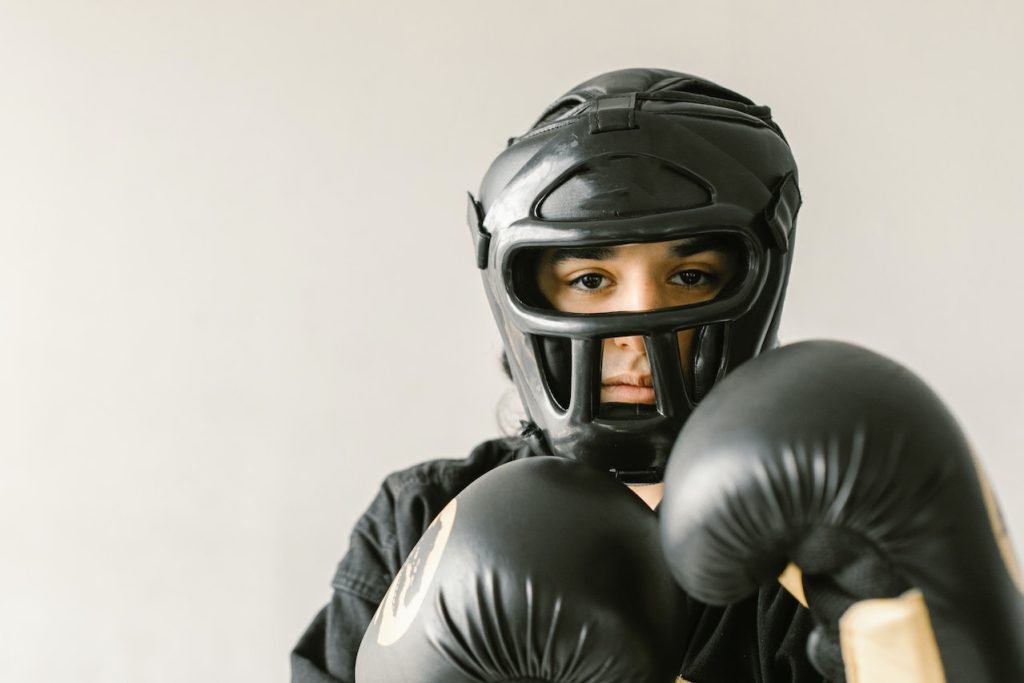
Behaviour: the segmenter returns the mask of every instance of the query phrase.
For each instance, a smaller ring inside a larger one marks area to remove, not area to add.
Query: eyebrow
[[[570,260],[578,259],[583,260],[605,260],[612,257],[615,248],[609,247],[564,247],[562,248],[555,248],[549,257],[549,262],[554,265]]]
[[[547,261],[553,266],[569,260],[605,260],[612,257],[616,247],[562,247],[553,249]],[[686,238],[674,244],[671,248],[672,255],[678,257],[687,257],[707,251],[719,251],[730,252],[730,246],[726,240],[717,237],[701,236],[700,237]]]

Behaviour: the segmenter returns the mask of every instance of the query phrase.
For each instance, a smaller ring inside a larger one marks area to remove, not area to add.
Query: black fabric
[[[499,465],[532,454],[525,442],[518,439],[500,439],[486,442],[475,448],[467,458],[460,460],[434,460],[388,475],[366,512],[357,523],[351,535],[348,550],[338,565],[332,584],[333,594],[330,602],[316,617],[293,651],[291,657],[293,683],[353,682],[356,653],[363,635],[379,603],[410,552],[430,523],[446,504],[471,482]]]
[[[316,616],[291,653],[292,683],[353,683],[356,652],[366,628],[395,575],[427,527],[444,506],[474,480],[501,464],[533,455],[525,441],[515,438],[486,441],[461,460],[434,460],[388,475],[370,506],[352,532],[348,551],[340,562],[332,582],[333,594],[328,605]],[[812,627],[810,615],[776,584],[765,586],[757,596],[725,608],[713,608],[693,601],[688,613],[687,635],[680,647],[686,649],[682,674],[691,683],[815,683],[823,680],[806,659],[805,644]]]
[[[813,625],[809,612],[775,581],[764,585],[755,596],[726,607],[709,606],[690,598],[689,611],[689,628],[684,646],[686,650],[681,675],[691,683],[820,683],[825,680],[811,665],[806,655],[806,642]]]

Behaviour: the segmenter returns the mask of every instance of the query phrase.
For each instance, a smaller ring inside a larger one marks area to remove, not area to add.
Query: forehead
[[[733,249],[727,240],[720,237],[699,236],[690,238],[660,242],[646,243],[636,243],[614,246],[600,246],[562,247],[546,249],[543,260],[548,264],[552,265],[571,260],[614,260],[622,258],[683,258],[708,251],[723,252],[731,252]]]

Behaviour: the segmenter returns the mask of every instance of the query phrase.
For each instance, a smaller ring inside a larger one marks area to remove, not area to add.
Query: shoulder
[[[439,459],[423,462],[392,473],[386,477],[382,485],[382,490],[397,494],[410,494],[432,490],[448,493],[453,497],[470,483],[489,471],[507,462],[530,456],[529,446],[519,437],[509,437],[485,441],[474,448],[467,457],[456,459]]]
[[[356,593],[369,599],[379,600],[402,564],[425,530],[441,510],[468,485],[487,472],[505,463],[531,455],[528,445],[519,438],[504,438],[487,441],[479,445],[465,458],[431,460],[394,472],[386,477],[369,508],[357,522],[350,538],[349,549],[339,565],[334,580],[335,589]]]
[[[530,456],[529,446],[521,439],[513,437],[486,441],[475,447],[467,457],[459,459],[440,459],[423,462],[392,473],[385,478],[375,499],[359,523],[370,522],[393,521],[394,526],[422,526],[415,532],[419,535],[447,503],[477,478],[504,463]]]

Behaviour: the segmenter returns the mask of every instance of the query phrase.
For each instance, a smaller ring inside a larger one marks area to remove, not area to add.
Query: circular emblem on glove
[[[377,643],[382,646],[388,646],[398,641],[414,622],[439,565],[456,517],[457,501],[453,499],[433,521],[412,551],[390,587],[377,611],[374,621],[379,623]]]

